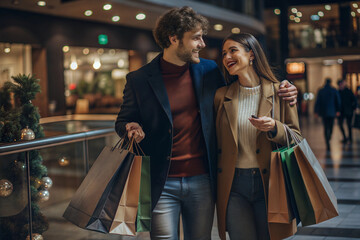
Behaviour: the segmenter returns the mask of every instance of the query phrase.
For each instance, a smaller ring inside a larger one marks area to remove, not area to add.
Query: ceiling
[[[169,9],[171,4],[156,4],[162,1],[134,0],[46,0],[46,6],[37,6],[38,0],[0,0],[0,7],[20,10],[33,12],[69,18],[79,19],[87,21],[92,21],[103,22],[108,24],[119,25],[150,30],[154,28],[157,18]],[[243,31],[255,34],[259,32],[265,33],[265,26],[260,26],[260,30],[254,31],[257,25],[263,25],[262,23],[249,17],[213,6],[190,0],[191,1],[182,0],[182,2],[169,0],[164,2],[176,4],[182,6],[181,4],[192,6],[198,12],[204,15],[209,19],[211,26],[208,33],[209,37],[223,38],[229,34],[234,27],[238,27]],[[139,21],[134,17],[139,13],[146,13],[146,19]],[[223,24],[223,31],[215,31],[213,27],[216,24]],[[207,9],[202,8],[201,5],[207,5],[209,9],[215,9],[213,16],[209,16],[211,11],[207,11]],[[103,6],[108,3],[112,4],[112,8],[107,11],[103,10]],[[85,16],[84,13],[87,10],[92,10],[93,14],[90,16]],[[113,16],[119,16],[120,20],[116,22],[111,21]],[[226,13],[220,14],[216,12],[218,10]],[[232,13],[235,17],[230,16],[227,12]],[[243,24],[239,24],[240,20]]]

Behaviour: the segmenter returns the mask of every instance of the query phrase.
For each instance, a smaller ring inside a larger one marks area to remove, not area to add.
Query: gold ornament
[[[35,234],[32,234],[32,240],[43,240],[44,239],[42,235],[37,233],[33,233]],[[30,235],[28,235],[26,239],[26,240],[30,240]]]
[[[45,188],[46,189],[50,189],[52,187],[53,183],[52,179],[49,177],[43,177],[42,179],[42,183]]]
[[[59,165],[63,167],[68,166],[70,163],[69,159],[66,157],[61,157],[58,162],[59,162]]]
[[[29,129],[27,125],[26,128],[22,129],[21,132],[21,140],[31,140],[35,139],[35,133],[30,128]]]
[[[43,183],[40,179],[33,177],[31,177],[31,180],[33,185],[37,190],[40,186],[41,188],[41,186]]]
[[[50,194],[48,190],[42,190],[38,192],[38,194],[40,202],[44,202],[49,200]]]
[[[11,182],[9,180],[5,179],[1,179],[0,182],[0,197],[8,197],[13,191],[13,186]]]

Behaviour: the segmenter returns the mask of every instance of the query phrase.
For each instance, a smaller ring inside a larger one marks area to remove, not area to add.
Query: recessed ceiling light
[[[331,5],[325,5],[325,9],[329,11],[330,9],[331,11]]]
[[[317,21],[321,18],[317,15],[311,15],[311,20],[316,21]]]
[[[240,29],[237,27],[233,28],[232,28],[231,32],[234,34],[236,34],[240,33]]]
[[[120,20],[120,16],[113,16],[112,19],[113,22],[118,22]]]
[[[90,54],[88,53],[90,52],[88,48],[84,48],[82,52],[83,52],[84,55]]]
[[[85,16],[91,16],[93,14],[92,10],[86,10],[84,13]]]
[[[356,15],[356,14],[353,10],[351,13],[352,18],[353,17],[357,16]]]
[[[360,13],[360,9],[357,9],[357,12]]]
[[[299,23],[301,21],[299,17],[295,17],[294,21],[297,23]]]
[[[140,13],[136,15],[136,19],[139,20],[143,20],[147,17],[146,16],[144,13]]]
[[[353,3],[352,5],[354,8],[358,8],[358,4],[357,3]]]
[[[320,11],[318,12],[318,16],[323,17],[324,16],[324,12]]]
[[[290,20],[294,20],[295,18],[295,16],[294,15],[290,15],[289,18]]]
[[[69,46],[63,46],[62,50],[64,51],[62,52],[66,52],[64,53],[69,52],[70,48]]]
[[[276,15],[280,15],[281,14],[281,10],[277,8],[273,10],[275,11],[274,12]]]
[[[105,9],[106,11],[111,9],[112,7],[112,5],[110,4],[105,4],[103,7],[104,11]]]
[[[298,17],[302,17],[302,13],[301,12],[297,12],[296,15]]]
[[[46,6],[46,2],[44,1],[39,1],[38,0],[37,5],[42,7],[45,6]]]
[[[218,31],[222,31],[223,29],[223,25],[221,24],[215,24],[214,27],[215,30]]]
[[[297,13],[298,9],[297,11],[297,8],[292,8],[291,11],[293,13]]]
[[[5,53],[10,53],[11,52],[11,48],[9,47],[5,47],[4,50]]]

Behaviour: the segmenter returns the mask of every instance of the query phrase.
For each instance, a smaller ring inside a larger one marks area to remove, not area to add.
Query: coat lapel
[[[202,65],[198,64],[190,64],[190,73],[192,78],[193,84],[200,109],[201,109],[201,105],[202,101],[201,101],[203,86],[203,69]]]
[[[263,116],[267,116],[271,117],[271,112],[273,104],[272,102],[272,98],[274,93],[273,86],[273,82],[269,81],[270,80],[261,79],[261,94],[258,112],[258,115],[256,115],[260,117]],[[257,136],[261,133],[259,132],[261,131],[257,130]]]
[[[228,120],[230,124],[230,126],[234,141],[237,147],[238,145],[238,116],[239,96],[239,85],[237,81],[230,85],[225,95],[224,106]]]
[[[160,59],[162,56],[162,54],[159,54],[148,66],[150,70],[148,79],[147,79],[155,94],[159,102],[166,114],[171,124],[172,124],[172,117],[170,105],[165,85],[163,81],[163,79],[160,66]]]

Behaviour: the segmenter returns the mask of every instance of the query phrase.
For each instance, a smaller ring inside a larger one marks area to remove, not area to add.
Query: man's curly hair
[[[170,10],[159,18],[153,32],[154,37],[158,45],[163,49],[167,48],[171,45],[169,38],[171,36],[176,36],[180,41],[183,37],[184,33],[193,30],[199,26],[200,26],[203,31],[203,34],[206,35],[209,23],[207,19],[194,11],[191,7],[186,6],[181,8],[174,8]]]

